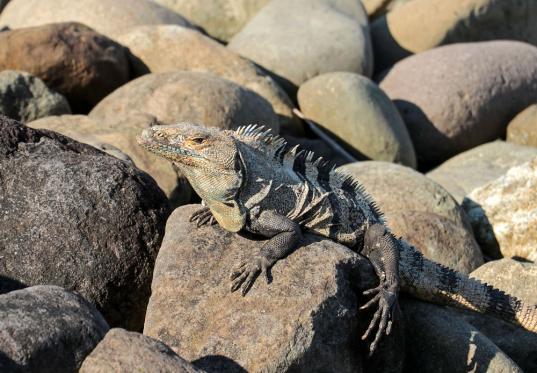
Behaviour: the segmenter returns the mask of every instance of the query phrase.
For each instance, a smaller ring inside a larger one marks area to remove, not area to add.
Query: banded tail
[[[419,299],[443,305],[448,305],[460,308],[469,309],[478,312],[493,315],[501,319],[520,326],[532,332],[537,333],[537,305],[530,305],[487,284],[427,259],[423,255],[401,238],[400,264],[401,288],[405,292],[410,294]]]

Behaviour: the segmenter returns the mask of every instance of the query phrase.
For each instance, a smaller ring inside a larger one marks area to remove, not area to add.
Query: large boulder
[[[533,104],[526,108],[511,121],[507,127],[507,141],[518,144],[537,147],[537,104]]]
[[[533,0],[508,1],[486,0],[447,1],[442,0],[415,0],[407,1],[372,23],[371,31],[375,53],[375,59],[378,64],[377,69],[381,69],[389,66],[412,53],[417,53],[442,45],[456,43],[505,39],[522,41],[537,45],[537,30],[534,26],[534,20],[537,15],[537,3]]]
[[[0,32],[0,70],[11,69],[26,71],[40,78],[51,88],[64,95],[69,101],[75,112],[87,112],[98,102],[108,94],[129,80],[129,71],[128,52],[124,47],[83,25],[75,23],[60,23]]]
[[[300,86],[298,93],[298,100],[300,108],[304,115],[318,124],[325,129],[347,148],[360,158],[400,163],[410,167],[416,167],[416,159],[413,146],[403,121],[395,106],[382,90],[367,78],[354,73],[335,72],[320,75],[309,80]]]
[[[370,19],[375,18],[386,13],[407,2],[412,0],[362,0],[362,2],[370,18]]]
[[[278,120],[269,102],[254,92],[227,80],[219,78],[209,73],[195,72],[171,72],[158,74],[148,74],[132,81],[116,90],[99,103],[89,114],[91,118],[98,121],[119,122],[132,113],[139,112],[155,116],[159,121],[169,124],[186,121],[198,123],[223,129],[228,129],[257,122],[278,133]]]
[[[227,41],[234,35],[241,30],[246,23],[265,5],[270,1],[268,0],[200,0],[195,1],[189,0],[152,0],[158,3],[169,8],[178,13],[202,27],[211,36],[223,41]]]
[[[55,286],[36,286],[25,289],[13,291],[7,294],[0,295],[0,372],[41,372],[45,373],[68,372],[76,372],[86,357],[105,335],[109,327],[104,319],[94,306],[89,303],[80,296]]]
[[[463,207],[469,215],[476,237],[482,248],[489,256],[496,258],[503,256],[523,258],[532,261],[537,261],[537,156],[532,160],[519,166],[513,167],[503,176],[471,192],[463,201]]]
[[[187,181],[173,164],[164,158],[155,155],[139,146],[136,139],[145,128],[159,124],[155,117],[141,113],[132,113],[123,118],[118,118],[118,122],[108,122],[98,121],[84,115],[74,115],[52,116],[43,118],[27,123],[28,127],[53,130],[76,140],[96,147],[118,158],[131,160],[138,168],[146,172],[155,179],[161,189],[166,193],[173,205],[185,204],[190,200],[192,193],[191,188]]]
[[[384,214],[388,225],[396,236],[401,236],[424,254],[428,258],[465,273],[469,273],[483,263],[483,259],[480,249],[473,236],[470,224],[462,209],[446,190],[436,183],[418,172],[406,167],[386,162],[367,161],[354,163],[342,166],[339,170],[351,175],[363,185]]]
[[[420,165],[425,168],[436,165],[452,156],[481,144],[504,136],[507,125],[511,119],[523,109],[537,100],[537,48],[528,44],[512,41],[493,41],[489,42],[458,44],[441,47],[412,56],[396,64],[383,79],[380,86],[395,103],[402,115],[414,144]]]
[[[161,342],[149,337],[135,332],[131,332],[118,328],[114,328],[109,331],[104,338],[84,361],[80,369],[80,373],[106,373],[110,372],[123,373],[128,373],[137,371],[142,372],[160,372],[193,373],[202,373],[202,371],[196,368],[173,352],[170,348]]]
[[[465,196],[474,190],[496,179],[504,174],[512,167],[523,164],[537,156],[537,148],[509,143],[502,141],[497,141],[485,144],[464,152],[450,159],[431,171],[427,173],[427,177],[432,179],[449,191],[452,196],[461,204]]]
[[[86,0],[82,1],[62,0],[11,0],[0,15],[0,28],[6,26],[13,29],[17,28],[64,22],[76,22],[81,23],[111,38],[134,26],[149,24],[176,24],[184,26],[192,26],[189,22],[180,15],[150,0]]]
[[[359,348],[359,329],[369,322],[371,315],[358,316],[358,298],[353,289],[360,286],[370,287],[376,282],[367,261],[343,246],[318,237],[308,236],[297,250],[275,265],[271,271],[272,282],[268,284],[260,276],[245,297],[237,293],[230,293],[229,275],[237,261],[251,257],[259,249],[261,242],[228,232],[216,226],[194,229],[188,218],[198,206],[189,205],[177,208],[167,221],[166,235],[157,260],[143,333],[167,344],[177,353],[204,370],[219,372],[256,371],[273,372],[289,371],[304,372],[321,372],[325,371],[352,372],[360,371],[363,363]],[[403,357],[400,324],[396,323],[391,335],[384,338],[379,347],[385,348],[382,363],[392,369],[374,371],[399,371]]]
[[[402,299],[400,303],[405,320],[406,354],[405,369],[409,372],[438,373],[452,373],[483,372],[498,373],[502,372],[519,373],[524,372],[510,357],[474,326],[467,322],[451,309],[410,299]]]
[[[51,115],[70,114],[71,112],[69,104],[65,98],[60,94],[48,88],[41,79],[22,71],[5,70],[0,72],[0,114],[21,121],[30,121]]]
[[[286,0],[273,0],[258,12],[242,30],[232,38],[228,46],[232,50],[248,58],[282,78],[286,82],[285,87],[291,93],[305,81],[319,74],[336,71],[347,71],[370,76],[373,70],[373,59],[367,18],[361,2],[345,0],[298,0],[290,2]]]
[[[164,233],[164,223],[170,211],[166,197],[151,178],[131,165],[90,147],[51,131],[31,129],[19,123],[2,117],[0,121],[0,179],[4,181],[0,193],[2,212],[0,219],[0,257],[0,276],[11,278],[28,285],[55,284],[77,292],[96,305],[111,325],[119,325],[131,329],[141,329],[149,294],[154,262]]]
[[[253,63],[235,53],[213,40],[194,30],[175,25],[137,26],[117,38],[123,45],[127,46],[134,57],[133,66],[136,74],[141,75],[148,71],[152,73],[163,73],[177,71],[198,71],[210,73],[243,86],[255,92],[270,102],[274,110],[279,117],[282,130],[300,130],[300,125],[296,117],[293,117],[292,111],[293,105],[285,92],[269,76]]]

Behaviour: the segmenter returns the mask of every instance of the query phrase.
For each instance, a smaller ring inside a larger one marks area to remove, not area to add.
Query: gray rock
[[[254,92],[227,80],[219,78],[209,73],[195,72],[170,72],[172,73],[149,74],[136,79],[121,87],[105,98],[90,112],[89,116],[96,121],[113,122],[117,123],[123,120],[130,114],[138,112],[153,115],[161,122],[169,124],[186,121],[227,129],[254,123],[264,125],[277,133],[279,131],[278,120],[269,102]]]
[[[17,28],[64,22],[76,22],[84,24],[100,33],[112,38],[132,27],[147,24],[176,24],[184,26],[191,26],[190,22],[178,14],[150,0],[95,0],[74,1],[70,0],[11,0],[0,15],[0,28],[7,26],[13,29]]]
[[[4,181],[0,193],[0,231],[4,232],[0,237],[0,275],[28,285],[45,284],[58,285],[77,292],[96,305],[111,325],[119,325],[135,330],[141,328],[149,295],[154,261],[164,233],[164,223],[169,213],[167,198],[150,177],[132,166],[91,147],[51,131],[31,129],[1,116],[0,121],[0,179]]]
[[[406,353],[405,370],[409,372],[438,373],[455,373],[478,372],[501,373],[505,372],[522,373],[522,369],[504,352],[476,328],[459,317],[453,310],[442,307],[410,299],[402,299],[400,303],[405,321]]]
[[[491,257],[498,258],[502,256],[523,258],[532,261],[537,261],[537,155],[531,161],[512,168],[503,176],[475,190],[465,197],[462,205],[468,214],[477,239],[483,250]]]
[[[95,308],[80,296],[55,286],[36,286],[25,289],[14,291],[7,294],[0,295],[0,372],[38,372],[49,373],[77,371],[84,359],[105,335],[108,330],[107,323]]]
[[[382,90],[367,78],[353,73],[335,72],[320,75],[302,84],[298,92],[298,100],[301,110],[305,116],[318,124],[325,129],[341,143],[351,150],[360,158],[400,163],[410,167],[416,168],[416,159],[412,143],[403,121],[395,106]]]
[[[417,53],[446,44],[494,40],[517,40],[537,45],[537,30],[534,26],[534,20],[537,15],[537,3],[533,0],[507,1],[483,0],[448,1],[442,0],[415,0],[406,2],[401,6],[396,7],[384,16],[373,22],[371,30],[375,52],[375,59],[378,64],[378,71],[413,53]]]
[[[455,156],[428,173],[427,176],[441,185],[460,203],[463,201],[464,197],[472,191],[496,179],[506,173],[510,168],[524,163],[537,156],[537,149],[532,147],[525,146],[509,143],[502,141],[496,141],[479,146]]]
[[[232,50],[248,58],[282,78],[287,82],[285,89],[292,93],[305,81],[319,74],[336,71],[348,71],[368,76],[372,74],[373,67],[372,50],[369,33],[367,17],[360,1],[344,0],[297,0],[290,2],[286,0],[274,0],[259,11],[241,31],[232,38],[228,46]]]
[[[401,236],[424,254],[428,258],[464,273],[469,273],[483,263],[483,257],[480,249],[473,236],[471,227],[465,213],[454,199],[439,185],[418,172],[406,167],[386,162],[367,161],[354,163],[342,166],[338,169],[352,175],[364,186],[366,191],[373,197],[380,209],[384,213],[389,227],[396,236]]]
[[[9,70],[0,71],[0,115],[4,115],[17,120],[28,121],[51,115],[70,114],[71,112],[70,107],[66,99],[60,94],[50,89],[44,84],[42,80],[25,72]]]
[[[463,151],[504,136],[507,125],[511,119],[523,109],[537,100],[537,48],[528,44],[512,41],[493,41],[477,43],[464,43],[441,47],[412,56],[396,64],[383,79],[380,86],[395,103],[401,113],[414,144],[420,166],[424,168],[430,168]]]
[[[199,25],[210,35],[220,40],[227,41],[234,35],[241,30],[246,23],[264,6],[270,1],[268,0],[208,0],[203,1],[179,0],[152,0],[173,10]]]
[[[173,352],[170,348],[161,342],[154,339],[135,332],[129,332],[123,329],[115,328],[109,331],[104,338],[84,361],[80,369],[80,373],[106,373],[110,372],[123,373],[128,373],[137,371],[144,372],[161,372],[194,373],[201,373],[202,371],[196,368]]]
[[[194,30],[174,25],[152,25],[136,27],[118,37],[119,42],[128,47],[135,59],[133,65],[135,72],[140,75],[144,74],[148,71],[154,73],[163,73],[177,71],[191,71],[206,72],[231,81],[252,90],[270,102],[279,119],[283,131],[300,133],[301,125],[297,118],[292,115],[293,104],[285,92],[271,78],[252,62],[231,51],[224,46]]]
[[[7,4],[10,0],[0,0],[0,13]]]
[[[144,329],[144,333],[169,345],[175,352],[194,363],[197,367],[216,372],[258,371],[271,372],[291,371],[302,372],[360,372],[363,362],[359,352],[359,332],[370,320],[370,314],[358,317],[358,300],[353,289],[359,286],[368,287],[376,283],[368,261],[342,246],[325,239],[309,236],[300,248],[272,268],[272,281],[269,285],[260,276],[245,297],[229,291],[229,273],[238,261],[259,250],[260,243],[223,230],[218,226],[195,229],[188,221],[189,216],[198,206],[189,205],[177,208],[167,221],[166,234],[157,259]],[[384,349],[379,359],[384,368],[376,367],[374,371],[399,371],[403,361],[400,324],[396,324],[391,335],[383,339],[381,345]]]
[[[507,141],[513,143],[537,147],[537,104],[533,104],[526,108],[513,119],[509,124],[507,128]]]

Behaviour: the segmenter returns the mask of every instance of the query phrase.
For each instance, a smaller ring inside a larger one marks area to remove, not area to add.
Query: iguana
[[[269,268],[294,250],[304,230],[327,237],[363,255],[369,259],[379,279],[379,286],[364,292],[372,297],[362,308],[379,305],[362,339],[368,338],[377,326],[375,337],[370,346],[370,353],[374,351],[384,333],[389,334],[400,289],[420,299],[492,314],[537,333],[537,306],[529,305],[490,286],[427,259],[404,240],[396,238],[390,231],[379,209],[357,180],[336,170],[320,158],[315,158],[312,152],[287,147],[283,139],[258,126],[250,125],[234,130],[222,130],[186,123],[171,126],[154,126],[143,131],[137,142],[146,149],[173,162],[185,175],[206,206],[193,214],[191,218],[198,226],[217,223],[223,228],[232,232],[247,231],[267,238],[259,252],[253,253],[249,260],[238,264],[231,272],[231,291],[240,290],[245,295],[261,272],[268,278]]]

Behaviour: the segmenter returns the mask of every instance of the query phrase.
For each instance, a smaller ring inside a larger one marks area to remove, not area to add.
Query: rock
[[[67,114],[71,112],[68,102],[62,95],[50,89],[44,84],[42,80],[25,72],[10,70],[5,70],[0,72],[0,115],[4,115],[17,120],[26,121],[30,121],[42,117],[50,115]],[[0,32],[0,39],[2,34]]]
[[[411,0],[361,0],[370,18],[371,19],[375,18],[391,11],[397,7]]]
[[[162,25],[158,26],[142,26],[134,28],[117,38],[123,45],[127,46],[138,61],[133,63],[135,73],[141,75],[149,71],[153,73],[163,73],[177,71],[198,71],[210,73],[243,86],[255,92],[270,102],[274,110],[278,114],[282,128],[288,127],[292,131],[299,131],[301,126],[297,118],[293,116],[292,111],[293,105],[286,93],[271,78],[252,62],[245,59],[213,40],[194,30],[179,26],[171,25]],[[188,2],[193,5],[198,2]]]
[[[402,115],[414,144],[418,158],[418,163],[424,168],[434,166],[456,154],[484,143],[504,136],[506,127],[510,120],[525,107],[537,100],[537,48],[524,43],[509,41],[493,41],[489,42],[459,44],[441,47],[412,56],[400,62],[393,67],[382,81],[380,86],[395,103]]]
[[[176,24],[184,26],[192,26],[187,20],[178,14],[150,0],[95,0],[74,1],[68,0],[12,0],[0,15],[0,28],[6,26],[12,29],[33,26],[37,26],[51,23],[72,22],[81,23],[113,39],[115,35],[122,33],[131,27],[148,24]]]
[[[51,88],[64,95],[69,101],[75,112],[87,112],[98,102],[108,94],[129,80],[129,72],[128,51],[124,47],[83,25],[75,23],[61,23],[25,28],[0,33],[0,70],[13,69],[26,71],[40,78]]]
[[[303,372],[316,371],[361,372],[362,358],[358,351],[359,335],[358,322],[369,322],[370,316],[358,318],[358,301],[353,289],[359,284],[367,287],[375,284],[368,261],[344,247],[325,239],[309,236],[302,247],[274,266],[271,272],[272,281],[269,285],[260,276],[245,297],[229,291],[229,273],[239,259],[244,259],[259,249],[259,242],[225,231],[216,226],[193,229],[187,218],[198,206],[189,205],[177,208],[167,221],[166,235],[157,259],[152,286],[152,292],[145,320],[144,333],[169,345],[175,352],[194,363],[199,368],[215,372],[257,371],[270,372],[292,371]],[[388,366],[400,366],[402,361],[400,324],[395,324],[392,333],[379,345],[387,348],[384,363]]]
[[[457,310],[458,315],[477,328],[499,347],[526,372],[533,372],[537,370],[537,334],[527,331],[522,328],[493,317],[469,311],[463,311]],[[537,264],[523,263],[508,258],[489,262],[475,270],[471,275],[526,302],[530,304],[537,304]]]
[[[15,291],[0,296],[0,372],[41,372],[45,373],[62,372],[74,372],[78,370],[83,360],[105,335],[108,330],[107,323],[95,308],[80,296],[55,286],[36,286]]]
[[[371,27],[371,31],[378,71],[389,66],[412,53],[417,53],[447,44],[494,40],[517,40],[537,45],[537,30],[534,26],[533,20],[537,17],[537,3],[533,0],[522,0],[517,2],[489,0],[446,1],[442,0],[414,0],[408,1],[374,22]]]
[[[427,176],[442,185],[460,204],[464,197],[472,191],[505,174],[510,168],[524,163],[537,156],[537,149],[531,147],[508,143],[501,141],[495,141],[477,147],[462,153],[450,159],[428,173]]]
[[[372,75],[373,63],[367,17],[360,1],[338,0],[298,0],[290,2],[286,0],[274,0],[258,12],[239,33],[232,38],[228,46],[232,50],[246,57],[280,77],[286,82],[284,88],[293,94],[303,82],[320,74],[336,71],[348,71],[368,76]]]
[[[264,6],[270,1],[268,0],[219,0],[201,1],[179,0],[153,0],[156,2],[173,10],[199,25],[209,34],[213,37],[226,42],[234,35],[241,30],[246,23]]]
[[[466,322],[452,310],[442,307],[410,299],[402,299],[400,303],[403,313],[406,326],[405,330],[407,358],[405,362],[405,370],[409,372],[437,373],[496,372],[502,372],[523,373],[522,369],[503,351],[472,325]]]
[[[169,213],[169,207],[165,196],[149,176],[130,165],[89,146],[82,144],[51,131],[31,129],[16,122],[0,117],[0,179],[4,181],[0,193],[2,208],[0,218],[0,253],[0,276],[11,278],[27,285],[52,284],[77,292],[96,305],[111,326],[119,325],[134,330],[141,328],[149,295],[154,261],[164,233],[164,223]]]
[[[154,339],[135,332],[131,332],[118,328],[114,328],[109,331],[104,338],[84,361],[80,370],[81,373],[109,373],[107,372],[127,373],[136,371],[147,372],[158,372],[201,373],[202,371],[196,368],[173,352],[170,348],[161,342]]]
[[[512,168],[503,176],[471,192],[464,200],[462,205],[468,214],[477,239],[485,253],[494,258],[498,258],[502,256],[523,258],[532,261],[537,261],[537,156],[528,162]]]
[[[228,129],[252,123],[262,124],[278,133],[278,120],[269,102],[254,92],[229,81],[208,73],[194,72],[175,72],[171,73],[149,74],[134,80],[116,90],[97,105],[89,114],[92,119],[99,121],[117,122],[125,118],[129,113],[138,112],[154,115],[159,121],[169,124],[186,121],[200,123],[210,126]]]
[[[320,75],[301,85],[298,94],[298,100],[301,110],[305,116],[317,123],[335,137],[359,158],[401,163],[410,167],[416,167],[416,160],[413,146],[403,121],[397,109],[383,91],[367,78],[353,73],[335,72]]]
[[[0,13],[7,4],[10,0],[0,0]]]
[[[44,118],[28,123],[28,127],[49,129],[98,148],[120,159],[130,159],[139,168],[153,177],[160,187],[168,196],[175,207],[191,200],[192,190],[186,179],[174,167],[171,162],[156,156],[137,145],[136,137],[146,128],[158,124],[155,117],[141,113],[127,114],[126,118],[118,118],[118,122],[104,122],[94,120],[86,116],[78,115],[53,116]]]
[[[507,141],[510,142],[523,145],[527,145],[537,147],[537,104],[532,104],[520,113],[511,121],[507,127]]]
[[[473,236],[468,219],[456,201],[438,184],[410,168],[386,162],[367,161],[354,163],[340,167],[339,170],[354,176],[365,188],[385,215],[388,225],[396,236],[401,236],[419,250],[428,258],[464,273],[468,273],[483,264],[483,259],[480,249]]]

